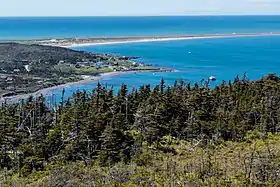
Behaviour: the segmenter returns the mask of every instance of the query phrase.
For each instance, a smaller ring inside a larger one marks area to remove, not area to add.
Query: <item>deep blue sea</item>
[[[215,33],[252,32],[271,32],[280,30],[280,16],[174,16],[165,16],[161,17],[28,17],[19,18],[21,17],[0,17],[0,39],[15,39],[38,38],[65,37],[82,37],[105,36],[134,36],[163,35],[197,34]]]
[[[193,83],[209,76],[215,76],[218,80],[211,85],[220,84],[222,80],[234,79],[237,74],[241,76],[246,72],[249,79],[257,79],[269,73],[275,72],[280,76],[280,36],[265,36],[260,37],[250,37],[207,39],[142,43],[119,44],[99,46],[82,47],[74,49],[101,53],[105,52],[126,55],[137,56],[141,57],[141,61],[161,67],[174,68],[177,72],[165,73],[145,73],[129,74],[104,78],[101,82],[117,89],[123,83],[127,84],[130,89],[145,84],[156,85],[163,76],[167,84],[172,84],[176,80],[181,79]],[[0,18],[0,39],[5,40],[31,38],[74,37],[121,36],[175,35],[192,34],[227,33],[243,33],[280,32],[280,16],[213,16],[205,17],[201,16],[199,17],[102,17],[58,18]],[[89,84],[69,87],[65,88],[67,96],[71,96],[72,92],[78,89],[84,89],[91,90],[95,87],[96,81]],[[59,95],[62,90],[55,90],[54,93]]]

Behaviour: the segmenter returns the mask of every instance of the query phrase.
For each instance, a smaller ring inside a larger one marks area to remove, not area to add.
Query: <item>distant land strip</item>
[[[189,35],[167,36],[130,36],[108,37],[100,37],[78,38],[80,37],[72,38],[60,38],[38,39],[17,40],[13,40],[13,42],[28,44],[36,44],[52,46],[67,47],[74,47],[98,45],[120,44],[123,43],[134,43],[163,41],[184,40],[197,39],[226,38],[239,37],[262,36],[280,36],[280,32],[266,32],[264,33],[238,33],[216,34],[205,34]]]

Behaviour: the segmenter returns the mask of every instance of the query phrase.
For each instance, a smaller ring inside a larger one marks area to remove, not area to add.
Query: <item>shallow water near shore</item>
[[[172,68],[176,70],[175,72],[159,73],[148,73],[125,74],[106,77],[99,81],[104,85],[112,87],[116,90],[124,83],[128,85],[129,89],[136,88],[145,84],[150,84],[154,86],[160,82],[163,77],[167,84],[172,85],[175,80],[181,79],[187,82],[200,82],[202,78],[207,78],[214,75],[218,80],[211,83],[212,88],[224,80],[233,80],[236,75],[242,76],[246,72],[248,78],[252,80],[258,79],[272,72],[280,75],[280,57],[280,47],[279,49],[280,40],[280,36],[268,36],[266,37],[230,38],[210,39],[179,41],[171,41],[148,43],[123,44],[85,47],[75,48],[73,49],[104,53],[111,53],[135,56],[140,56],[140,61],[153,64],[161,67]],[[95,87],[97,83],[96,81],[90,83],[77,85],[66,87],[66,96],[70,97],[74,91],[84,89],[90,92]],[[49,94],[55,94],[58,99],[61,95],[61,89],[56,89]]]
[[[172,85],[175,80],[181,79],[192,83],[196,82],[200,83],[201,79],[211,76],[215,76],[218,81],[210,83],[212,87],[222,82],[222,80],[233,80],[238,73],[241,77],[245,71],[249,79],[257,79],[269,73],[273,72],[280,75],[280,47],[280,36],[266,36],[264,37],[257,37],[223,38],[175,41],[168,41],[140,43],[133,43],[80,47],[72,49],[103,53],[112,53],[130,56],[137,56],[141,57],[139,60],[146,63],[177,70],[176,72],[160,73],[153,73],[149,72],[143,73],[117,75],[105,77],[99,82],[117,90],[123,83],[127,84],[130,90],[144,84],[150,84],[153,86],[159,83],[163,77],[167,84]],[[202,16],[194,17],[182,16],[180,17],[96,17],[72,18],[0,18],[0,40],[35,38],[43,38],[88,37],[115,36],[160,36],[171,35],[229,33],[247,33],[280,32],[280,16]],[[70,97],[74,91],[84,89],[90,92],[95,87],[97,83],[96,81],[85,84],[65,86],[66,97]],[[49,95],[55,94],[55,100],[59,101],[61,96],[61,88],[49,92]]]

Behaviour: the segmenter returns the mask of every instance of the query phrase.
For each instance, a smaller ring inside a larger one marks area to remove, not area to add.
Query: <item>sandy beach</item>
[[[53,46],[70,48],[75,47],[85,47],[87,46],[106,45],[118,44],[135,43],[158,42],[169,41],[185,40],[202,39],[211,39],[222,38],[245,37],[250,37],[273,36],[280,36],[280,33],[276,32],[270,32],[268,33],[242,33],[220,34],[197,35],[177,36],[149,36],[145,37],[141,36],[137,37],[124,37],[102,38],[73,38],[42,40],[34,40],[35,43],[43,45],[48,45]]]
[[[105,77],[116,76],[127,73],[134,73],[131,71],[129,72],[114,72],[104,73],[99,76],[83,76],[83,80],[82,80],[75,82],[71,82],[64,84],[59,85],[47,88],[42,89],[37,91],[37,92],[26,94],[17,95],[3,98],[0,98],[0,102],[4,102],[5,100],[9,103],[17,102],[18,100],[25,99],[32,95],[32,96],[37,97],[41,95],[47,96],[47,95],[51,93],[51,91],[58,89],[63,89],[63,88],[77,85],[81,85],[86,84],[91,82],[100,80]]]
[[[276,36],[280,36],[280,33],[274,33],[270,32],[268,33],[248,33],[240,34],[240,33],[208,35],[202,35],[182,36],[168,37],[170,36],[160,37],[127,37],[105,38],[91,38],[81,39],[83,38],[77,39],[78,38],[72,39],[62,39],[40,40],[31,40],[36,44],[56,46],[69,48],[74,47],[90,46],[99,45],[107,45],[116,44],[133,43],[151,42],[170,41],[181,40],[204,39],[226,38],[239,37],[247,37]],[[45,95],[49,94],[53,90],[60,89],[71,86],[77,85],[81,85],[86,84],[90,82],[97,81],[105,77],[138,72],[142,71],[129,71],[125,72],[113,72],[101,74],[100,76],[84,76],[82,80],[77,82],[73,82],[55,86],[53,87],[45,88],[34,93],[19,95],[4,98],[0,98],[1,103],[6,99],[9,102],[14,102],[19,100],[23,98],[26,98],[31,95],[38,96],[42,94]]]
[[[37,91],[37,92],[26,94],[22,94],[8,97],[0,98],[0,102],[2,103],[6,100],[7,103],[13,103],[18,101],[22,99],[25,99],[32,95],[33,97],[37,97],[41,95],[48,96],[53,90],[62,89],[66,87],[69,87],[79,85],[83,85],[96,81],[100,80],[106,77],[117,76],[124,74],[129,74],[145,72],[160,72],[160,70],[140,70],[138,71],[126,71],[122,72],[118,71],[116,72],[112,72],[104,73],[99,76],[83,76],[83,80],[75,82],[70,82],[68,83],[55,86],[42,89]]]

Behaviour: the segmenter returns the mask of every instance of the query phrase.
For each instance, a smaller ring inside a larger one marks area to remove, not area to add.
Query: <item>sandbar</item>
[[[93,46],[98,45],[109,45],[118,44],[137,43],[155,42],[172,41],[182,40],[205,39],[211,39],[241,37],[249,37],[272,36],[280,36],[280,32],[267,32],[263,33],[240,33],[218,34],[202,34],[192,35],[170,36],[135,36],[115,37],[83,38],[62,38],[44,39],[22,40],[16,42],[29,43],[45,45],[70,48],[77,47]]]

